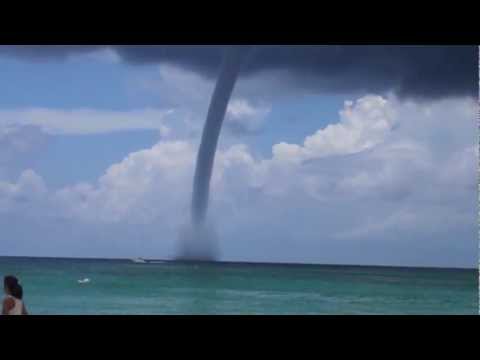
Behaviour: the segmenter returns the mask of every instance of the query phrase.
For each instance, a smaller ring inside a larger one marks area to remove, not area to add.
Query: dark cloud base
[[[270,70],[281,70],[295,86],[334,92],[369,91],[382,92],[393,90],[401,97],[432,99],[455,96],[478,96],[478,46],[406,46],[396,45],[290,46],[254,46],[241,76],[247,76]],[[199,73],[208,78],[215,78],[218,73],[225,46],[195,45],[163,45],[133,46],[110,46],[120,55],[123,60],[131,64],[170,63]],[[34,46],[0,46],[0,53],[11,55],[31,60],[64,58],[71,55],[100,49],[104,46],[71,46],[38,45]]]

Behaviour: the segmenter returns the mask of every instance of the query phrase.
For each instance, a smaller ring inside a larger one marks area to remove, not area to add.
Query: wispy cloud
[[[168,135],[169,127],[165,124],[171,117],[175,115],[175,110],[171,109],[166,110],[148,109],[125,111],[112,111],[89,109],[81,109],[65,110],[42,108],[34,108],[30,109],[8,110],[0,110],[0,127],[25,126],[34,126],[40,128],[43,132],[53,135],[82,135],[144,129],[160,130],[161,135]]]

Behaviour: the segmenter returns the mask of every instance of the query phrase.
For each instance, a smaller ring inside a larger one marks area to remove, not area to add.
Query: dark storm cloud
[[[0,45],[0,54],[3,54],[25,58],[32,60],[57,59],[58,58],[62,59],[72,54],[80,53],[84,53],[100,49],[104,46],[86,45],[15,45]]]
[[[421,98],[438,98],[450,96],[478,95],[478,48],[474,46],[364,46],[360,45],[344,46],[272,46],[255,46],[241,75],[246,76],[269,70],[280,70],[293,86],[332,92],[367,91],[380,92],[394,90],[399,96]],[[219,72],[224,46],[188,46],[156,45],[154,46],[112,46],[125,61],[132,64],[171,63],[197,72],[209,78],[215,78]],[[64,57],[71,53],[93,50],[100,47],[76,46],[2,46],[0,51],[30,58]]]

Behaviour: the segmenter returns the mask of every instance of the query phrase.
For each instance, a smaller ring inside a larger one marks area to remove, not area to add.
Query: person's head
[[[20,300],[22,299],[23,295],[23,289],[18,280],[15,276],[9,275],[4,277],[4,290],[7,295],[10,295]]]

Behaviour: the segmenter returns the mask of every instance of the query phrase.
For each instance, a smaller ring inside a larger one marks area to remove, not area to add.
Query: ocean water
[[[129,314],[364,314],[478,314],[478,270],[466,270],[345,266],[184,263],[167,262],[162,264],[136,264],[128,260],[99,260],[20,258],[0,258],[0,275],[13,274],[19,278],[24,288],[24,299],[30,313],[42,315],[61,314],[96,314],[100,315]],[[90,278],[90,283],[80,284],[78,279]]]

